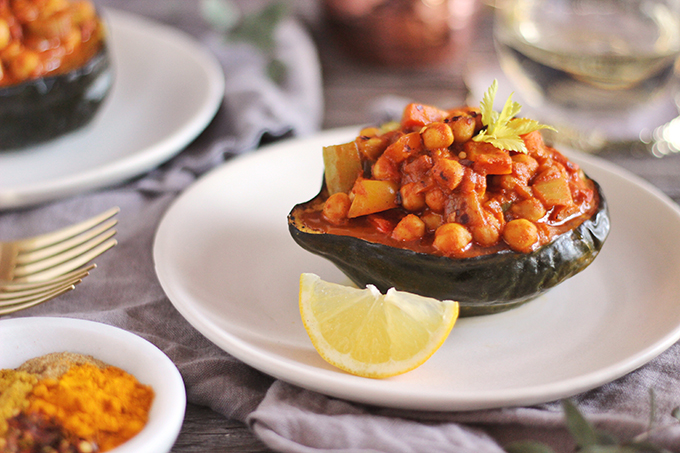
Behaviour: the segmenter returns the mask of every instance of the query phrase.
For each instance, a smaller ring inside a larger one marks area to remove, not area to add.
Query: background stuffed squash
[[[16,149],[38,144],[58,137],[82,127],[90,122],[109,92],[113,81],[113,70],[106,39],[106,28],[90,0],[0,0],[0,149]]]

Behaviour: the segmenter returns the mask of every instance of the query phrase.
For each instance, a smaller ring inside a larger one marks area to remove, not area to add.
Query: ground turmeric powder
[[[114,448],[136,435],[146,424],[154,393],[150,386],[140,384],[135,377],[116,367],[110,366],[102,368],[89,364],[83,364],[73,367],[58,379],[45,379],[36,384],[29,399],[28,413],[39,412],[58,421],[66,430],[81,438],[93,441],[103,452]]]
[[[37,377],[26,372],[6,369],[0,370],[0,441],[3,437],[8,427],[6,420],[17,415],[29,405],[26,397],[32,390],[38,381]]]

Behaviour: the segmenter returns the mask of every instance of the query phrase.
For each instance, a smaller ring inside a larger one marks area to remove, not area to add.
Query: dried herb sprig
[[[648,429],[632,439],[627,441],[619,441],[614,436],[596,429],[581,413],[574,403],[568,400],[562,400],[562,407],[568,429],[576,444],[576,452],[583,453],[673,453],[667,449],[654,445],[650,440],[651,435],[659,431],[677,425],[677,423],[666,425],[656,425],[656,400],[654,392],[650,388],[650,416]],[[542,443],[533,441],[522,441],[513,443],[505,447],[507,453],[555,453],[552,448]],[[680,407],[675,407],[671,413],[675,420],[680,421]]]
[[[235,41],[248,42],[260,50],[268,60],[267,71],[269,78],[276,83],[280,83],[285,79],[286,71],[286,65],[275,57],[276,44],[275,33],[278,26],[288,15],[288,5],[283,2],[271,2],[260,10],[253,13],[244,15],[232,0],[201,0],[201,14],[214,30],[224,35],[227,40]]]

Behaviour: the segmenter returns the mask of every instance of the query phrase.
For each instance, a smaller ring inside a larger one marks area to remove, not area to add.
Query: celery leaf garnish
[[[521,136],[540,129],[549,129],[555,131],[553,127],[542,124],[534,120],[523,118],[515,118],[521,108],[520,104],[512,100],[512,93],[508,98],[500,114],[492,109],[499,84],[495,80],[484,95],[480,105],[482,117],[482,123],[487,127],[473,137],[474,141],[490,143],[497,148],[525,153],[529,152]]]

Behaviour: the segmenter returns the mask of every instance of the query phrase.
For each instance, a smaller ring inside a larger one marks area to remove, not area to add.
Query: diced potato
[[[359,136],[355,141],[355,143],[361,155],[362,155],[367,159],[373,161],[377,159],[384,151],[388,144],[386,138],[381,136]]]
[[[457,160],[442,158],[436,161],[432,171],[433,177],[442,188],[452,192],[461,182],[465,173],[464,167]]]
[[[390,181],[381,181],[366,179],[358,179],[354,185],[351,192],[352,203],[348,213],[348,217],[352,218],[384,211],[390,209],[397,207],[398,184]]]
[[[532,188],[535,195],[548,209],[555,206],[564,206],[571,205],[573,202],[568,182],[562,178],[556,178],[549,180],[542,180],[533,184]]]
[[[362,171],[362,164],[356,144],[353,142],[340,145],[328,146],[323,148],[323,157],[325,169],[325,181],[330,195],[337,193],[349,193],[353,186],[355,181]]]

